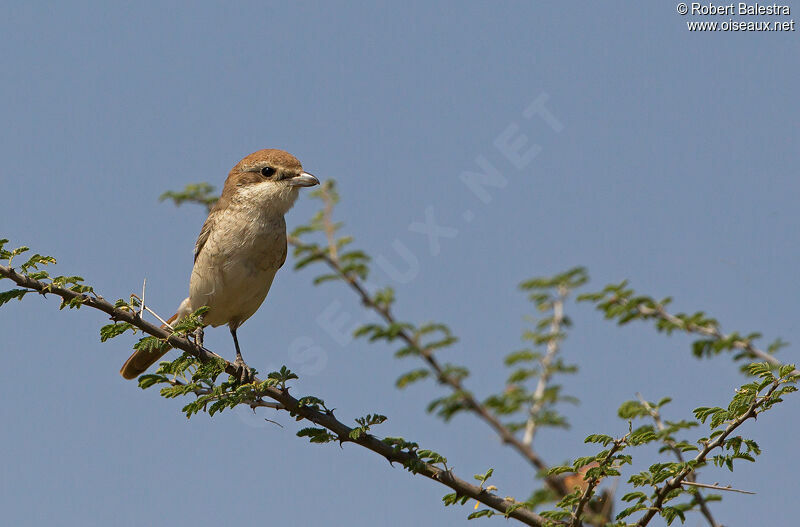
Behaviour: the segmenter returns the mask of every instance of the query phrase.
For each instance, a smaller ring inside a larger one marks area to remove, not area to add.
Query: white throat
[[[270,181],[265,181],[238,188],[231,204],[239,208],[250,209],[250,213],[260,213],[266,216],[283,215],[293,206],[299,195],[298,188],[291,186]]]

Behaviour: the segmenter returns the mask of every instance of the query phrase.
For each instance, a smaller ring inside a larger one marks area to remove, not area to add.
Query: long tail
[[[120,370],[120,374],[126,379],[130,380],[135,378],[142,374],[168,352],[170,348],[163,350],[157,350],[153,351],[145,350],[137,350],[127,359]],[[189,302],[189,298],[186,298],[181,304],[177,313],[172,316],[167,322],[170,324],[187,314],[192,312]],[[167,329],[167,325],[162,325],[161,329]]]

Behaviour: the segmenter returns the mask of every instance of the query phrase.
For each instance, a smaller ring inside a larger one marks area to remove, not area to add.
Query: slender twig
[[[521,506],[514,500],[498,496],[455,476],[451,470],[444,470],[432,464],[423,462],[410,452],[400,451],[370,434],[360,434],[356,440],[351,437],[352,428],[339,421],[331,414],[302,404],[285,389],[273,386],[259,387],[258,397],[267,397],[279,403],[284,410],[325,428],[335,435],[341,443],[348,442],[355,443],[384,457],[392,463],[414,464],[416,473],[438,482],[454,490],[456,494],[474,499],[501,513],[518,520],[527,525],[540,527],[545,519],[528,509]],[[224,372],[236,376],[238,370],[234,365],[213,352],[201,347],[187,339],[144,320],[134,312],[117,308],[106,300],[94,297],[33,279],[10,268],[0,265],[0,277],[10,279],[21,287],[41,293],[51,293],[67,301],[77,300],[84,306],[99,310],[109,315],[112,320],[130,323],[144,332],[163,340],[172,347],[186,352],[203,362],[223,360],[225,365]],[[260,379],[255,379],[254,383],[260,383]]]
[[[661,419],[660,412],[646,401],[639,392],[636,395],[640,402],[651,416],[655,423],[659,431],[664,431],[666,427]],[[701,512],[712,527],[721,527],[714,518],[709,508],[703,495],[699,491],[694,495]],[[675,455],[681,463],[685,462],[684,456],[679,448],[677,448],[674,441],[670,439],[665,439],[665,443]],[[696,475],[696,472],[691,472],[687,477],[683,484],[692,484]]]
[[[732,488],[731,486],[721,486],[718,484],[706,484],[693,481],[684,481],[680,484],[699,487],[712,489],[724,491],[734,492],[751,495],[755,495],[757,493],[749,491],[746,491],[739,489]]]
[[[545,356],[540,361],[541,370],[535,391],[532,398],[532,402],[529,412],[529,416],[522,442],[529,447],[532,443],[537,427],[536,421],[545,404],[544,396],[549,380],[552,375],[550,368],[551,363],[558,352],[561,327],[564,317],[564,303],[568,290],[563,284],[557,287],[557,295],[552,304],[553,314],[549,330],[549,339],[547,343]]]
[[[663,320],[671,324],[688,332],[706,336],[718,341],[730,341],[733,347],[744,351],[753,358],[763,360],[774,366],[780,366],[784,364],[771,354],[758,348],[752,343],[751,339],[741,338],[731,340],[731,335],[723,334],[716,325],[712,324],[704,325],[686,321],[666,311],[663,305],[658,303],[653,307],[649,307],[641,304],[636,306],[637,311],[644,316]],[[624,305],[628,303],[627,299],[615,298],[617,304]],[[800,370],[795,369],[790,373],[793,375],[800,375]]]
[[[144,299],[144,290],[143,295],[140,300],[135,294],[130,295],[140,301],[141,310],[138,313],[140,317],[142,311],[146,311],[152,315],[158,320],[167,328],[172,329],[172,326],[166,321],[157,313],[151,309],[145,304]]]
[[[332,218],[334,203],[333,199],[329,192],[323,191],[321,194],[324,205],[322,216],[324,230],[328,245],[329,256],[332,261],[338,262],[338,255],[337,246],[335,238],[335,234],[336,228]]]
[[[764,396],[755,398],[746,411],[728,425],[722,433],[707,443],[701,451],[694,457],[694,465],[704,463],[708,455],[712,450],[722,447],[727,437],[736,429],[749,419],[757,416],[759,407],[767,401],[780,384],[776,380]],[[679,487],[693,470],[689,465],[675,476],[667,481],[656,493],[656,498],[643,517],[636,523],[636,527],[644,527],[661,510],[668,495],[675,489]]]

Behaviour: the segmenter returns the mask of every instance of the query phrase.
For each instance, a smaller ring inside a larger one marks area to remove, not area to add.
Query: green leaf
[[[643,502],[640,502],[636,504],[621,511],[617,514],[616,519],[619,520],[629,516],[634,513],[647,508],[647,504]]]
[[[753,363],[748,366],[747,370],[750,375],[761,377],[768,377],[772,376],[771,368],[768,363],[764,362],[765,363]]]
[[[561,465],[563,466],[554,466],[550,468],[547,472],[547,476],[553,475],[557,475],[568,472],[573,472],[574,470],[572,466]]]
[[[697,407],[693,412],[693,413],[697,419],[704,423],[708,417],[716,414],[721,412],[725,412],[724,408],[716,407]]]
[[[785,364],[780,367],[779,372],[779,376],[782,377],[786,377],[788,376],[796,369],[794,364]]]
[[[416,453],[418,458],[433,464],[439,463],[443,464],[447,464],[447,459],[436,452],[430,450],[424,449],[426,450],[418,450]]]
[[[486,473],[482,474],[478,474],[474,475],[474,479],[479,480],[477,481],[485,482],[492,476],[493,472],[493,468],[489,468]]]
[[[323,428],[307,427],[298,431],[296,435],[299,437],[308,437],[311,443],[326,443],[338,440],[338,438]]]
[[[661,516],[665,518],[667,522],[667,525],[671,525],[676,517],[680,518],[681,522],[684,523],[685,521],[685,515],[683,511],[679,508],[675,507],[668,507],[663,508],[660,512]]]
[[[156,374],[143,374],[138,379],[138,384],[141,389],[146,389],[154,385],[168,382],[168,377],[164,375]]]
[[[480,510],[472,513],[468,515],[467,519],[469,520],[478,518],[483,517],[490,517],[495,515],[496,513],[493,511],[489,509],[482,509]]]
[[[623,419],[632,419],[641,417],[645,417],[650,415],[647,409],[638,401],[630,400],[623,403],[618,410],[618,416]]]
[[[169,346],[165,341],[154,336],[147,336],[139,340],[133,347],[136,351],[148,351],[152,352],[159,351],[165,351]]]
[[[395,384],[397,388],[402,389],[418,381],[426,378],[430,375],[430,371],[424,368],[420,368],[408,372],[402,375],[397,379]]]
[[[214,191],[214,187],[205,182],[197,183],[187,184],[185,188],[181,191],[169,191],[165,192],[159,197],[159,201],[172,200],[175,205],[179,206],[185,202],[196,203],[209,207],[219,199],[213,195]]]
[[[129,323],[125,322],[123,323],[119,323],[109,324],[102,327],[100,331],[100,337],[102,343],[110,339],[120,335],[125,332],[129,330],[135,331],[136,327]]]
[[[13,289],[0,293],[0,306],[6,303],[15,298],[21,300],[31,290],[21,289]]]
[[[647,499],[648,497],[644,492],[638,491],[634,491],[636,492],[631,492],[626,494],[622,497],[622,501],[629,502],[635,500],[641,502]]]
[[[307,256],[298,260],[295,264],[295,269],[298,270],[302,269],[310,264],[324,259],[324,254],[320,251],[315,251]]]
[[[30,257],[27,262],[21,265],[21,269],[23,273],[28,274],[30,269],[38,269],[38,265],[49,265],[57,263],[54,257],[48,256],[44,256],[37,253]],[[42,275],[47,276],[46,271],[41,274],[37,273],[37,275],[42,276]]]
[[[542,355],[528,350],[521,350],[509,354],[505,357],[504,362],[506,366],[512,366],[520,362],[528,362],[533,361],[539,358]]]
[[[318,409],[325,408],[325,404],[323,400],[317,397],[311,396],[305,396],[298,399],[298,406],[303,407],[312,407]]]
[[[584,441],[586,443],[599,443],[605,446],[614,441],[613,437],[607,435],[599,434],[593,434],[586,437]]]
[[[445,506],[449,506],[454,505],[459,503],[463,506],[470,498],[467,496],[460,496],[455,493],[451,493],[443,496],[442,501],[444,502]]]
[[[300,378],[292,372],[284,365],[278,372],[271,372],[267,375],[269,379],[273,379],[284,385],[290,380]]]
[[[328,281],[341,280],[342,276],[338,274],[325,274],[316,277],[313,281],[314,286]]]

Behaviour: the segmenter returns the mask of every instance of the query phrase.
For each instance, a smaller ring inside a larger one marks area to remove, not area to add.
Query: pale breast
[[[203,320],[214,327],[229,323],[237,328],[260,307],[268,292],[275,274],[286,259],[286,225],[282,215],[265,216],[260,208],[234,204],[218,214],[206,241],[195,262],[190,283],[191,305],[196,309],[203,305],[211,307]]]

